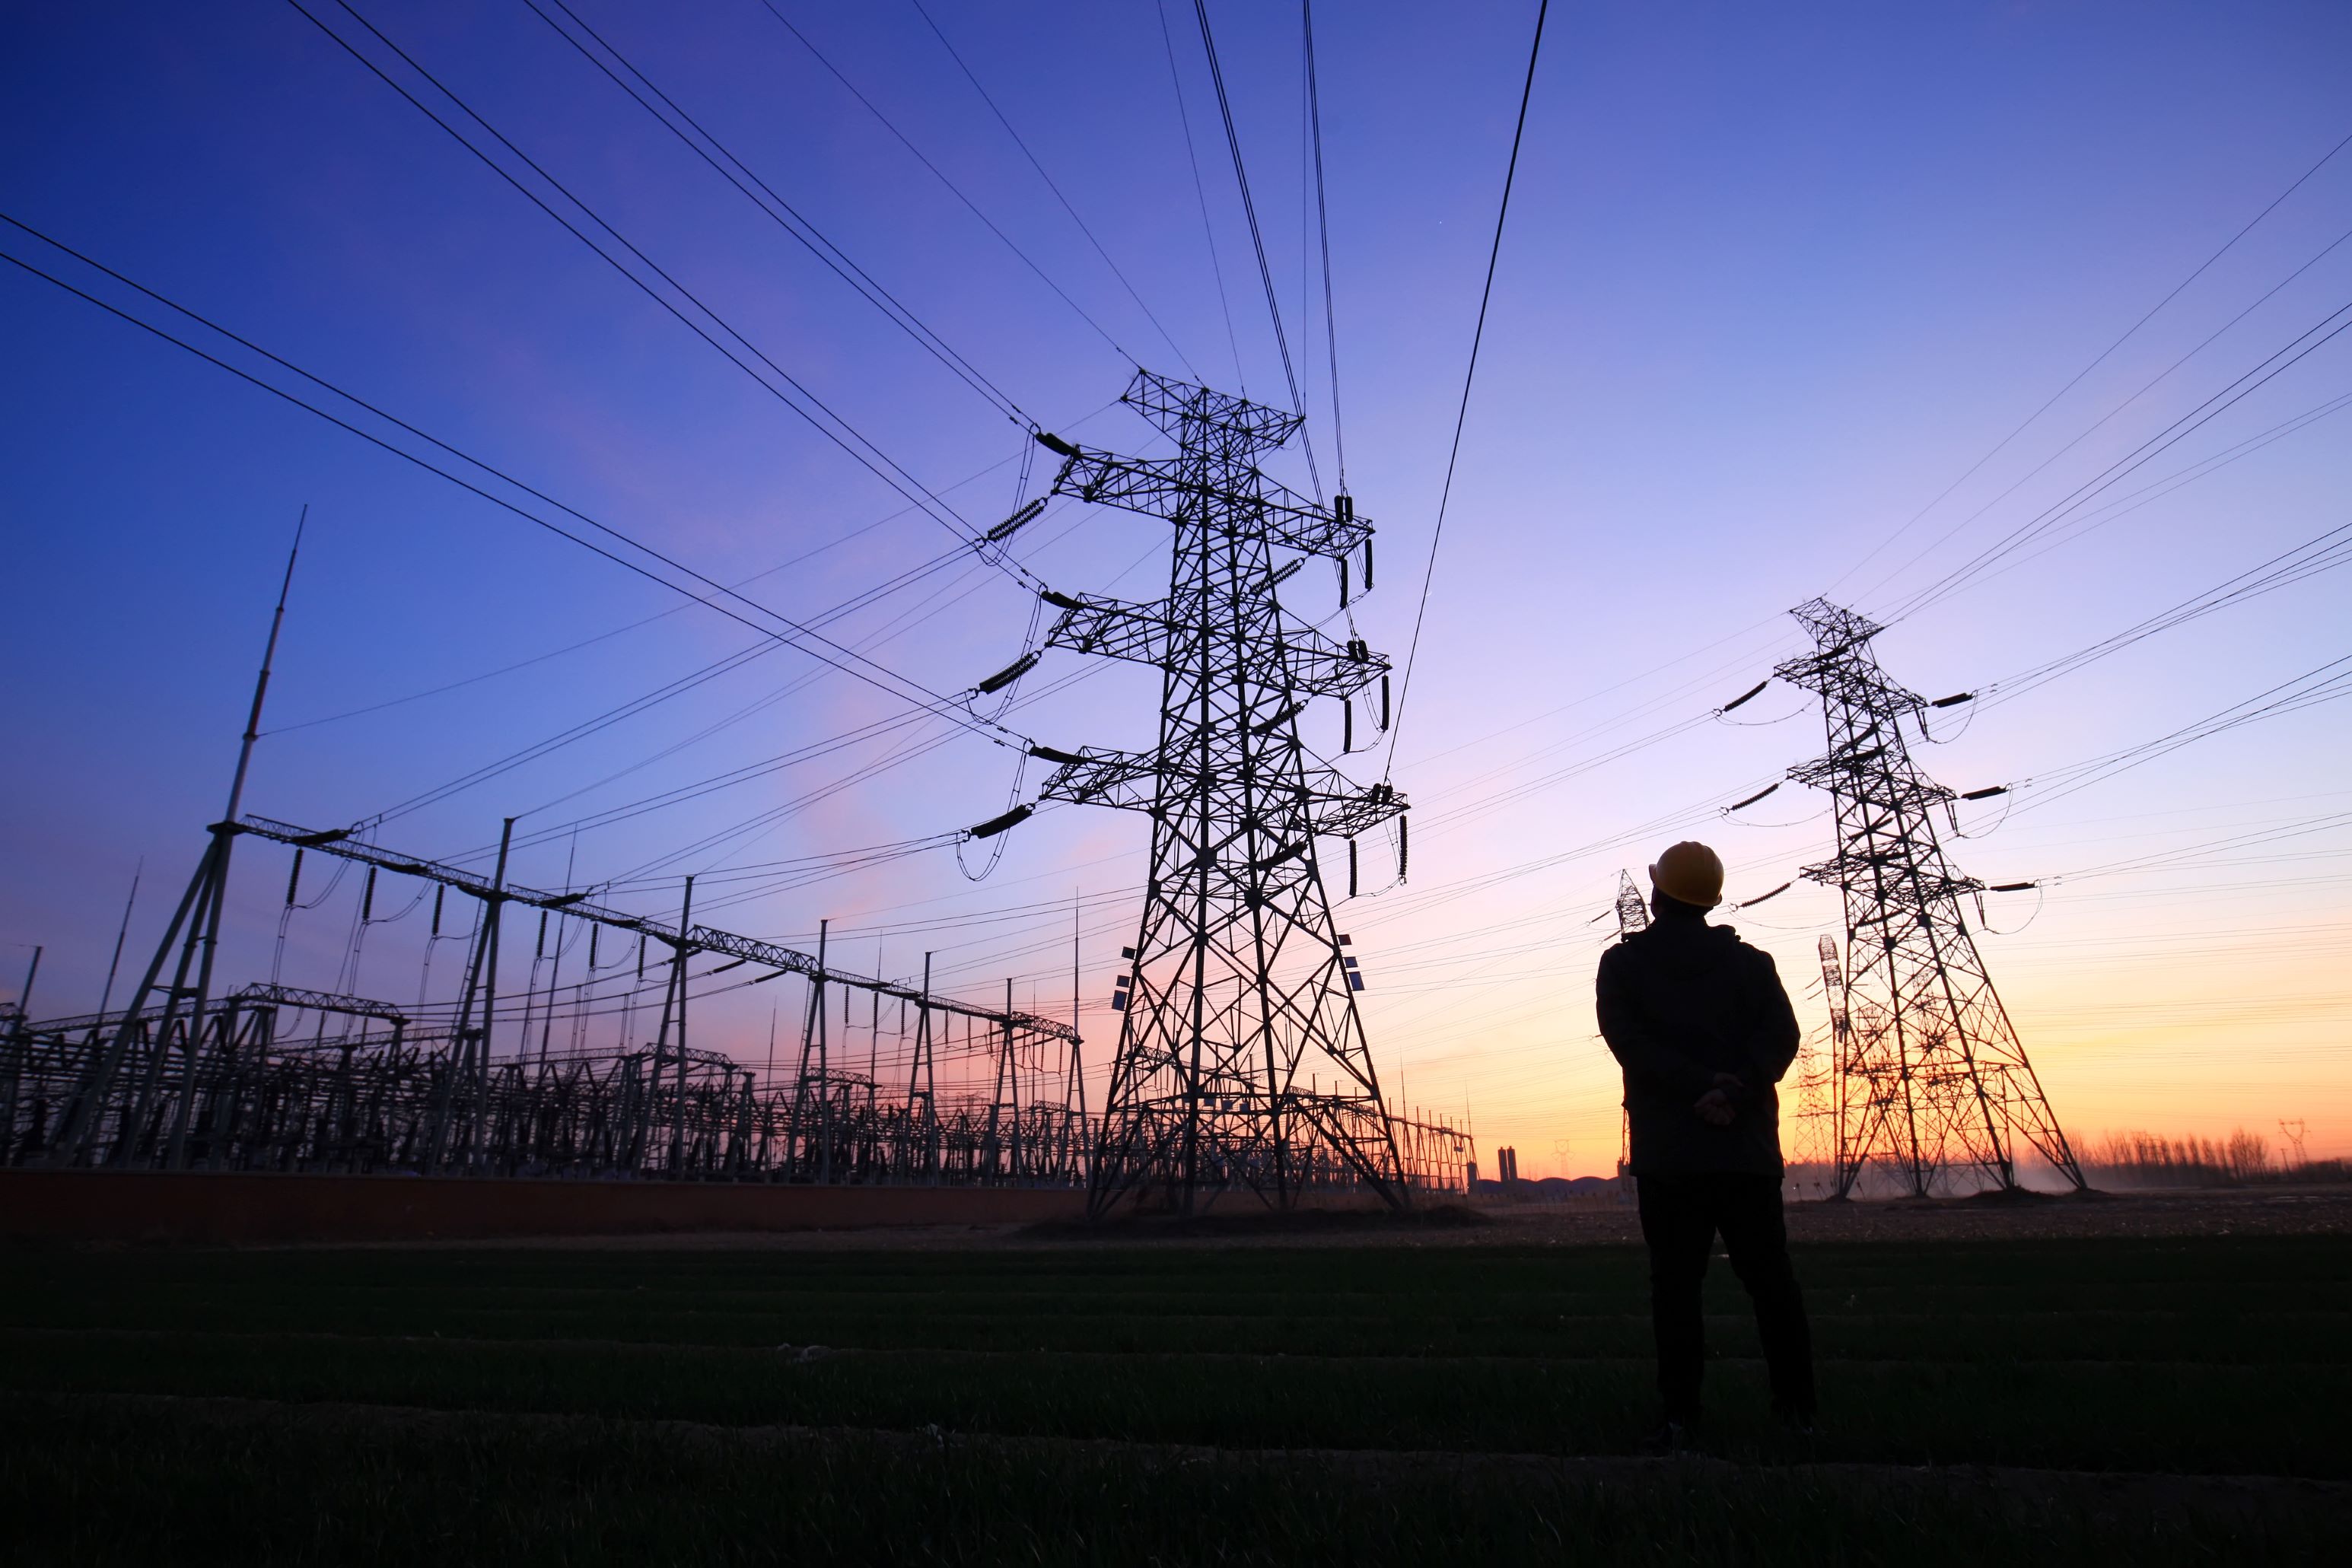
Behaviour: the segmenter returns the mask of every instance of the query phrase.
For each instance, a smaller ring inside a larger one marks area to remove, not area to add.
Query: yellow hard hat
[[[1648,870],[1654,886],[1675,900],[1702,908],[1712,908],[1721,902],[1725,870],[1715,851],[1697,841],[1685,841],[1670,846]]]

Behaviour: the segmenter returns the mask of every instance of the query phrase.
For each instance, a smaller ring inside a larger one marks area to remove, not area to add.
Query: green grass
[[[1800,1256],[1822,1362],[1823,1433],[1801,1443],[1771,1427],[1743,1296],[1720,1265],[1711,1281],[1710,1452],[1729,1464],[1591,1463],[1627,1452],[1652,1416],[1642,1257],[1633,1249],[1365,1247],[1076,1249],[1031,1252],[14,1252],[0,1259],[0,1514],[31,1562],[166,1561],[216,1541],[261,1560],[414,1563],[419,1552],[520,1563],[901,1556],[929,1561],[1515,1561],[1533,1555],[1646,1562],[1963,1562],[2065,1550],[2176,1562],[2315,1557],[2352,1497],[2352,1248],[2330,1237],[1810,1248]],[[2110,1473],[2020,1482],[1923,1464]],[[2147,1476],[2303,1478],[2305,1485],[2146,1479]],[[834,1354],[806,1362],[775,1347],[815,1343]]]

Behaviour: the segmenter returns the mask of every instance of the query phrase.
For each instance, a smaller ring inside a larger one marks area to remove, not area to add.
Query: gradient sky
[[[1706,715],[1801,645],[1786,609],[1825,591],[1887,612],[2233,382],[2352,298],[2352,150],[2328,162],[2079,381],[2073,380],[2352,131],[2352,12],[2336,4],[1554,7],[1394,778],[1414,802],[1412,883],[1345,905],[1382,1071],[1529,1175],[1607,1170],[1617,1142],[1614,1065],[1592,1035],[1591,977],[1620,870],[1685,832],[1711,840],[1731,865],[1734,899],[1762,893],[1829,850],[1823,802],[1791,785],[1731,821],[1713,809],[1815,753],[1822,735],[1802,693],[1778,684],[1733,716],[1616,756],[1624,744]],[[37,1014],[94,1007],[126,890],[143,857],[131,953],[151,943],[218,812],[269,604],[298,510],[311,509],[268,718],[247,805],[306,826],[346,823],[409,800],[759,640],[15,268],[0,268],[12,767],[0,772],[0,943],[47,944]],[[793,615],[814,614],[950,547],[905,503],[617,274],[289,5],[11,6],[0,16],[0,210],[578,507]],[[1131,351],[1143,364],[1285,402],[1280,366],[1190,8],[1167,14],[1214,241],[1202,222],[1156,5],[932,5],[932,14],[1134,287],[1136,303],[907,4],[779,8],[1076,304],[1074,308],[960,203],[759,1],[576,0],[576,12],[1048,428],[1143,451],[1147,429],[1117,409]],[[2302,1117],[2315,1155],[2352,1151],[2352,759],[2341,703],[2240,727],[2061,798],[2054,788],[1969,809],[1956,859],[1986,881],[2053,880],[1999,896],[1983,947],[2061,1119],[2095,1144],[2103,1130],[2217,1134]],[[1348,484],[1381,531],[1364,634],[1401,660],[1412,630],[1534,9],[1328,3],[1318,18]],[[850,292],[519,1],[367,0],[374,26],[897,462],[984,528],[1013,506],[1021,433]],[[1930,696],[1981,687],[2092,643],[2347,521],[2352,412],[2323,413],[2208,474],[2197,465],[2352,393],[2352,333],[2315,349],[2115,488],[2045,551],[1899,621],[1878,641],[1895,678]],[[546,836],[518,856],[519,880],[576,886],[619,877],[852,774],[918,729],[583,833],[564,824],[902,711],[779,646],[621,725],[395,818],[381,842],[456,859],[495,841],[499,817]],[[1011,974],[1023,1001],[1068,1007],[1071,899],[1082,899],[1087,1033],[1108,1048],[1107,981],[1131,935],[1145,824],[1118,812],[1043,813],[1006,840],[989,880],[940,851],[708,911],[711,923],[805,944],[821,916],[857,967],[917,973],[933,946],[948,985],[989,998]],[[2047,777],[2168,732],[2352,652],[2352,576],[2330,572],[2139,644],[1970,719],[1920,759],[1958,789]],[[1337,476],[1314,277],[1295,8],[1222,1],[1212,8],[1325,480]],[[1015,789],[1011,756],[967,737],[657,874],[895,842],[978,822]],[[419,916],[371,932],[357,974],[347,948],[356,878],[289,924],[280,961],[284,857],[242,848],[226,971],[413,998]],[[976,567],[877,601],[832,633],[941,692],[1006,663],[1032,601]],[[1026,559],[1064,591],[1155,592],[1166,538],[1147,518],[1082,507],[1024,534]],[[1142,743],[1153,683],[1051,653],[1007,722],[1057,745]],[[1731,920],[1777,956],[1809,1027],[1819,1027],[1814,938],[1839,923],[1832,894],[1806,884]],[[764,1051],[770,990],[715,999],[698,1043]],[[0,248],[119,303],[130,297],[20,230]],[[446,104],[332,3],[310,8],[437,108]],[[674,881],[610,901],[675,911]],[[1319,618],[1333,607],[1318,573],[1290,601]]]

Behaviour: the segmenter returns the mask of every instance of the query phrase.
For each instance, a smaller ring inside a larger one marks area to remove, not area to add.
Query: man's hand
[[[1730,1125],[1735,1119],[1736,1110],[1723,1087],[1715,1087],[1710,1089],[1695,1103],[1694,1111],[1703,1120],[1712,1125],[1720,1127]]]
[[[1727,1072],[1716,1072],[1713,1077],[1713,1087],[1728,1094],[1736,1094],[1745,1090],[1746,1086],[1744,1080],[1734,1074]]]

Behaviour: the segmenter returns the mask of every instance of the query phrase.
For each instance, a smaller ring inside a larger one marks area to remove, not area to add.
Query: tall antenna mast
[[[176,941],[181,944],[177,967],[152,1037],[157,1046],[134,1108],[124,1113],[143,1125],[162,1089],[163,1066],[184,996],[192,1001],[186,1028],[192,1034],[205,1027],[226,888],[231,849],[237,832],[242,793],[247,779],[307,517],[307,504],[298,517],[222,819],[210,826],[208,845],[106,1050],[94,1055],[62,1114],[49,1154],[50,1164],[73,1165],[84,1155],[100,1107],[140,1029],[141,1015]],[[195,1073],[184,1072],[173,1117],[165,1161],[173,1167],[181,1162],[195,1092]],[[133,1141],[124,1136],[112,1144],[118,1156],[127,1157]],[[186,1055],[193,1061],[199,1042],[191,1040]],[[197,977],[192,989],[188,983],[192,967]]]

